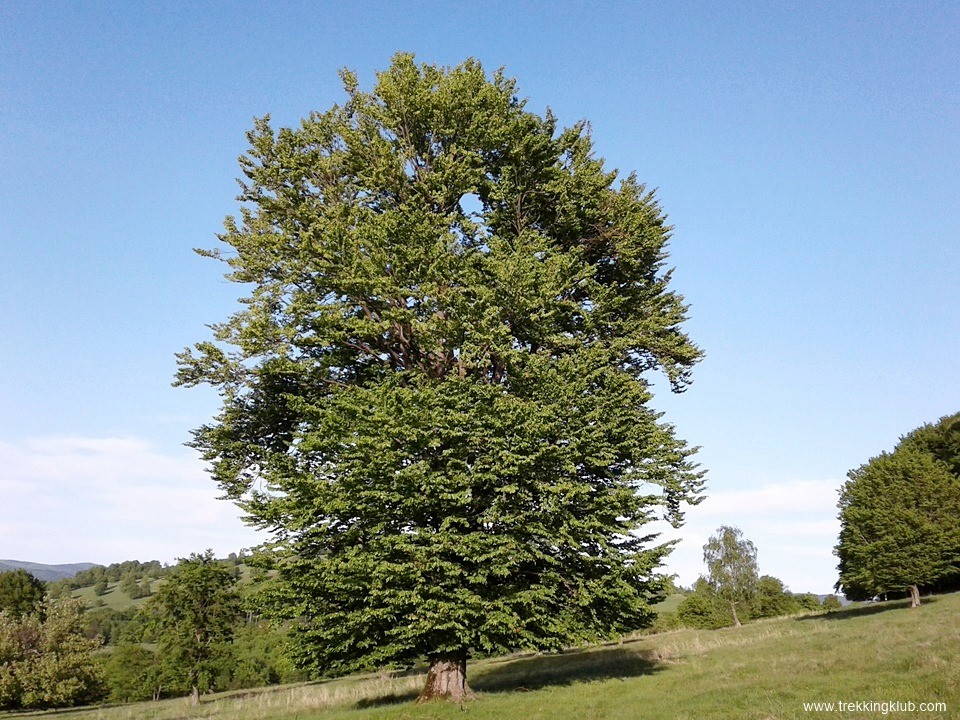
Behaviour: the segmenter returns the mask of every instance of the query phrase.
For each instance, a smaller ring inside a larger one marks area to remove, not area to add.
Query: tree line
[[[660,617],[655,627],[658,631],[683,627],[705,629],[714,629],[731,626],[738,627],[745,621],[811,612],[836,610],[842,607],[840,598],[832,594],[821,599],[810,593],[791,593],[780,579],[770,575],[760,575],[757,560],[757,550],[753,542],[745,538],[739,528],[722,525],[703,547],[707,573],[698,578],[675,612]]]
[[[163,583],[147,602],[124,611],[86,610],[81,600],[47,592],[62,589],[56,582],[47,587],[24,571],[0,573],[0,709],[60,707],[101,701],[124,702],[187,695],[196,703],[203,692],[259,686],[305,679],[309,676],[296,668],[284,653],[285,630],[260,619],[253,610],[253,587],[239,587],[235,560],[216,560],[210,551],[194,555],[165,570]]]

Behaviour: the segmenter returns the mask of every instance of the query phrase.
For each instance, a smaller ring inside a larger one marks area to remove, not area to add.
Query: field
[[[84,601],[88,607],[94,610],[104,608],[119,611],[125,610],[131,607],[138,606],[145,602],[147,598],[132,599],[120,589],[120,582],[108,583],[107,592],[101,596],[96,595],[92,586],[83,587],[73,591],[71,595]],[[155,589],[158,585],[158,581],[153,581],[150,586]]]
[[[865,606],[834,612],[755,622],[741,628],[712,631],[679,631],[559,654],[518,656],[471,663],[469,680],[480,698],[462,708],[450,704],[412,705],[423,676],[358,676],[339,680],[207,697],[199,708],[188,708],[184,699],[69,712],[70,720],[177,720],[195,718],[234,720],[428,720],[433,718],[615,720],[692,720],[704,718],[786,719],[791,718],[952,718],[960,716],[960,593],[928,599],[920,609],[908,610],[906,600]],[[845,712],[804,710],[804,702],[914,702],[913,712],[883,712],[882,706]],[[919,703],[945,703],[946,709],[920,713]]]

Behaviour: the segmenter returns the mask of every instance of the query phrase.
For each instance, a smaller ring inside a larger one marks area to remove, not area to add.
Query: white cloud
[[[196,454],[185,449],[167,453],[138,438],[43,437],[14,442],[0,441],[0,557],[51,563],[88,561],[106,563],[129,559],[169,561],[211,547],[220,555],[256,544],[262,538],[241,523],[236,506],[217,498],[219,493]],[[703,572],[702,546],[721,524],[738,526],[757,547],[761,572],[774,575],[796,591],[828,592],[837,578],[832,550],[839,531],[836,507],[839,480],[777,482],[756,488],[712,492],[702,504],[688,510],[686,525],[679,532],[663,524],[661,538],[681,540],[668,560],[668,570],[679,574],[681,582],[690,584]]]
[[[193,451],[162,452],[141,439],[128,438],[43,437],[14,442],[0,441],[0,557],[51,563],[88,561],[106,563],[130,559],[169,561],[211,547],[220,555],[256,544],[259,537],[239,520],[239,511],[230,503],[217,499],[219,490],[205,472],[202,462]]]
[[[791,481],[775,484],[769,484],[759,488],[712,493],[708,492],[708,497],[702,504],[691,511],[699,517],[721,517],[746,511],[751,514],[768,515],[772,513],[796,513],[811,512],[820,513],[825,507],[836,508],[838,482],[833,480],[819,480],[817,481]]]
[[[836,503],[841,480],[796,480],[767,484],[760,487],[710,492],[702,504],[686,511],[686,524],[679,530],[664,528],[662,538],[681,540],[667,562],[667,571],[678,574],[683,584],[690,584],[705,571],[702,559],[702,547],[721,524],[736,526],[756,545],[761,573],[779,577],[792,590],[800,592],[830,592],[836,580],[836,559],[832,553],[839,531]]]

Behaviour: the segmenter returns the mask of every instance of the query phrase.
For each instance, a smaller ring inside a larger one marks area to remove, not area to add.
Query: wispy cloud
[[[40,562],[95,561],[104,563],[134,558],[169,560],[211,547],[222,554],[257,543],[257,536],[238,519],[239,511],[231,504],[217,499],[218,491],[207,475],[201,461],[192,451],[163,452],[138,438],[41,437],[14,442],[0,442],[0,556]]]

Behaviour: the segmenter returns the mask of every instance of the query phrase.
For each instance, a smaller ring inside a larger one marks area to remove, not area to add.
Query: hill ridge
[[[48,564],[10,559],[0,559],[0,572],[13,571],[21,569],[26,571],[41,581],[53,581],[73,578],[77,573],[99,566],[95,563],[78,563]]]

